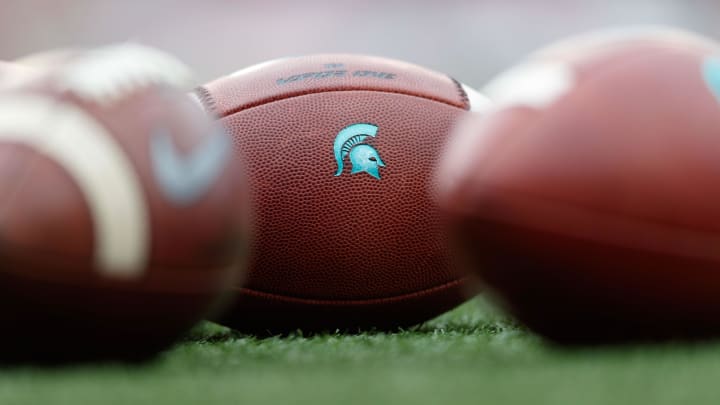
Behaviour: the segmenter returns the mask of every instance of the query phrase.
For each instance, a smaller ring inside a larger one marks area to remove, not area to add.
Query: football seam
[[[380,90],[373,88],[363,88],[359,87],[355,88],[331,88],[318,91],[303,91],[285,94],[267,98],[254,102],[241,105],[233,108],[221,114],[217,109],[217,102],[208,89],[202,86],[195,90],[199,96],[201,101],[209,111],[215,113],[218,119],[222,119],[252,108],[279,101],[315,94],[362,91],[411,96],[436,102],[467,111],[467,103],[461,100],[459,104],[440,98],[423,95],[408,91],[396,90]]]
[[[198,98],[207,111],[211,113],[215,114],[217,105],[210,92],[204,87],[201,86],[196,88],[193,92]]]
[[[461,285],[470,279],[470,276],[466,276],[432,287],[418,291],[390,297],[361,299],[339,300],[326,300],[310,298],[302,298],[260,291],[245,287],[234,289],[241,294],[246,294],[255,297],[300,304],[313,305],[336,305],[355,306],[372,305],[393,303],[398,301],[430,295],[436,292]]]
[[[601,219],[606,224],[614,220],[612,226],[652,228],[654,233],[662,232],[662,236],[670,235],[671,238],[687,240],[688,236],[694,236],[703,240],[712,237],[713,232],[695,229],[691,227],[664,222],[644,219],[633,219],[612,210],[603,210],[576,203],[567,203],[554,198],[543,197],[501,187],[493,187],[502,194],[501,200],[507,201],[507,198],[521,198],[525,201],[534,201],[540,204],[562,205],[566,209],[574,210],[574,215],[582,215],[590,219],[596,220]],[[667,249],[661,249],[636,244],[632,246],[590,235],[577,233],[572,229],[562,228],[551,225],[525,224],[507,217],[490,217],[481,213],[469,212],[465,210],[451,210],[451,215],[469,215],[473,219],[503,225],[507,225],[579,239],[592,241],[598,243],[632,249],[639,251],[651,252],[668,251]],[[669,254],[682,257],[690,257],[708,260],[720,260],[720,254],[714,255],[702,254],[695,252],[682,251],[678,249],[671,249]],[[674,236],[673,233],[683,232],[685,236]],[[543,217],[548,217],[547,211]],[[631,231],[637,233],[636,228]],[[627,228],[623,232],[628,233]]]
[[[464,90],[461,83],[457,80],[451,77],[448,78],[454,83],[459,94],[461,100],[464,105],[464,109],[466,110],[470,110],[472,106],[471,105],[469,97],[467,94]]]

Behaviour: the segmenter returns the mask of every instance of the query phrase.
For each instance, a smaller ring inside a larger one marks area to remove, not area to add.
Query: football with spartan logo
[[[454,236],[472,267],[515,315],[535,330],[559,342],[584,343],[720,335],[720,142],[720,47],[712,41],[688,33],[671,30],[645,29],[632,32],[620,31],[582,36],[544,49],[491,82],[485,90],[497,104],[492,112],[462,124],[439,170],[443,186],[441,204],[453,219]]]
[[[463,302],[463,277],[457,272],[446,246],[442,222],[434,200],[436,185],[433,180],[438,155],[455,121],[472,110],[486,107],[485,98],[445,75],[404,62],[362,55],[318,55],[271,61],[239,71],[198,88],[196,93],[207,109],[228,128],[235,140],[235,153],[247,163],[253,235],[249,253],[249,270],[246,284],[235,286],[235,304],[220,323],[254,333],[280,333],[300,329],[304,331],[382,329],[413,325],[431,318]]]
[[[240,276],[245,239],[247,203],[243,170],[237,157],[231,155],[231,139],[194,101],[176,88],[189,85],[189,71],[172,57],[145,47],[127,44],[78,53],[46,75],[13,90],[0,92],[0,322],[8,327],[0,337],[0,361],[53,361],[103,359],[142,359],[164,348],[218,305],[224,290]]]

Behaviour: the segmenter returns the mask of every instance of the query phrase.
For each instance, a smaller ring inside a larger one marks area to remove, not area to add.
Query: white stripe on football
[[[192,73],[184,64],[169,54],[137,44],[126,43],[118,45],[109,46],[90,51],[59,70],[59,85],[62,90],[68,90],[84,99],[102,104],[112,103],[129,95],[138,90],[154,84],[162,84],[187,90],[192,84]]]
[[[48,157],[64,168],[80,189],[89,207],[94,226],[95,244],[95,260],[98,268],[105,275],[116,278],[135,278],[141,276],[147,264],[150,242],[148,211],[140,181],[133,165],[113,136],[98,122],[84,111],[68,103],[60,103],[51,97],[27,94],[13,94],[0,98],[0,141],[25,145]]]

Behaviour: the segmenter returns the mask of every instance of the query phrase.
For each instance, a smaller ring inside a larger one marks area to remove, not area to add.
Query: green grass
[[[217,326],[206,324],[193,331],[184,341],[149,364],[134,366],[114,364],[57,368],[13,368],[0,371],[0,405],[28,404],[241,404],[271,403],[288,404],[378,404],[382,403],[443,404],[641,404],[720,403],[720,343],[647,345],[598,349],[562,349],[549,345],[513,323],[482,301],[475,301],[422,327],[395,334],[378,333],[259,339],[239,336]]]

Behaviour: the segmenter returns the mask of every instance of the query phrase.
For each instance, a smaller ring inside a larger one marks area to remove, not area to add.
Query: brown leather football
[[[0,321],[6,328],[0,338],[0,361],[70,361],[104,359],[142,359],[167,346],[215,307],[230,284],[237,282],[241,266],[247,208],[243,168],[231,152],[232,140],[216,123],[211,122],[197,103],[175,88],[188,82],[186,67],[163,53],[134,45],[120,45],[78,54],[68,63],[22,87],[0,93]]]
[[[277,60],[250,67],[201,87],[196,91],[208,110],[218,116],[234,137],[236,154],[248,163],[253,236],[250,248],[249,276],[245,285],[237,285],[235,306],[219,322],[249,333],[281,333],[298,329],[309,331],[395,328],[423,322],[463,302],[463,278],[457,273],[448,251],[439,212],[433,199],[436,185],[432,180],[438,155],[455,121],[470,109],[486,106],[483,97],[445,75],[399,61],[360,55],[320,55]]]
[[[498,103],[492,112],[464,123],[443,161],[439,176],[443,184],[441,203],[453,220],[453,234],[469,265],[517,316],[535,330],[561,343],[623,342],[628,340],[710,336],[720,333],[720,157],[720,49],[714,42],[682,32],[661,30],[609,38],[598,35],[576,39],[542,51],[494,80],[487,88],[489,97]]]

